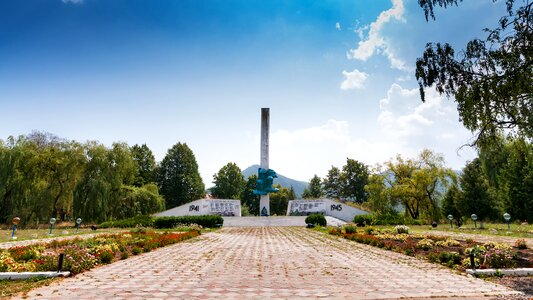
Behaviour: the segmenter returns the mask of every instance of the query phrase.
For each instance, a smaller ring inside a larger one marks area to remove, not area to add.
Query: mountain
[[[300,198],[308,184],[307,182],[298,181],[287,177],[277,173],[278,178],[275,178],[273,184],[279,184],[284,187],[289,188],[292,186],[298,199]],[[246,180],[250,175],[257,175],[258,171],[259,165],[253,165],[241,171]]]

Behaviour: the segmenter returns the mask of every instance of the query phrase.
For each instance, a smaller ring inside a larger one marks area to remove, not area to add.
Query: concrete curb
[[[466,272],[471,275],[485,275],[490,276],[495,275],[496,272],[499,272],[505,276],[533,276],[533,268],[517,268],[515,269],[477,269],[473,270],[471,269],[467,269]]]
[[[0,272],[0,280],[8,279],[9,280],[19,280],[31,278],[36,277],[45,277],[49,278],[56,277],[66,277],[70,276],[70,272],[68,271],[64,271],[62,272]]]

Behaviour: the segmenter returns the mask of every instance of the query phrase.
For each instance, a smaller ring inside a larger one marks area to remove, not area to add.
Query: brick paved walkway
[[[26,297],[30,299],[151,299],[262,298],[291,298],[379,299],[408,297],[460,297],[477,298],[490,295],[515,293],[502,286],[496,285],[482,280],[455,274],[448,269],[410,257],[322,234],[305,228],[287,227],[264,227],[260,228],[227,228],[184,242],[102,267],[93,270],[32,291]]]

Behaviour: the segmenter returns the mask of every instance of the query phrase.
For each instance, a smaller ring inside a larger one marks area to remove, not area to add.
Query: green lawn
[[[17,230],[15,234],[16,240],[11,239],[12,233],[11,229],[8,230],[4,229],[0,230],[0,243],[15,241],[49,238],[52,237],[49,235],[50,231],[49,228],[43,228],[39,229],[25,229]],[[53,237],[57,237],[79,235],[95,233],[114,232],[120,231],[125,229],[116,229],[112,228],[108,229],[99,229],[94,231],[89,228],[80,228],[79,233],[76,233],[76,228],[53,228]]]

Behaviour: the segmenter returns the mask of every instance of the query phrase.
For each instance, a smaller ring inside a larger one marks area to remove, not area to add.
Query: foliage
[[[485,29],[487,36],[485,40],[477,39],[471,40],[461,52],[461,56],[457,56],[454,49],[448,44],[428,43],[422,57],[416,61],[416,77],[419,83],[422,100],[425,98],[424,87],[430,87],[434,85],[439,93],[454,97],[458,105],[458,109],[461,120],[467,129],[478,132],[478,142],[494,135],[501,129],[513,131],[528,137],[533,138],[533,87],[531,80],[533,76],[532,58],[533,22],[532,2],[524,1],[506,0],[507,14],[500,19],[495,29]],[[419,0],[420,6],[425,10],[426,20],[430,16],[434,18],[433,9],[435,5],[444,6],[456,4],[462,0]]]
[[[345,233],[350,234],[356,233],[357,232],[357,228],[353,226],[349,225],[345,226],[343,228],[345,232]]]
[[[305,223],[308,224],[313,224],[321,226],[326,226],[327,224],[327,222],[324,216],[320,214],[312,214],[308,216],[307,216],[305,220]]]
[[[385,163],[385,171],[381,171],[381,166],[375,170],[380,172],[373,174],[370,178],[366,189],[369,194],[369,206],[376,208],[378,214],[393,214],[395,206],[399,203],[405,208],[405,214],[414,220],[417,220],[422,218],[428,221],[438,221],[440,218],[440,209],[439,204],[443,196],[441,191],[448,186],[453,179],[455,175],[452,170],[444,167],[444,160],[442,156],[426,149],[422,151],[416,159],[405,159],[398,155],[395,160],[391,160]]]
[[[528,247],[526,241],[523,239],[517,239],[514,244],[514,246],[518,248],[519,249],[527,249]]]
[[[287,209],[289,200],[296,199],[294,191],[291,186],[290,189],[283,187],[279,184],[273,186],[274,188],[278,188],[279,190],[278,192],[270,194],[270,215],[287,215]]]
[[[348,158],[346,163],[343,167],[341,175],[341,198],[344,200],[360,203],[366,202],[368,200],[368,196],[364,188],[368,184],[369,174],[368,166],[356,160]]]
[[[354,223],[358,226],[372,225],[374,221],[373,216],[369,214],[364,214],[366,215],[355,215],[353,220],[353,224]]]
[[[177,143],[169,150],[162,161],[158,170],[157,181],[160,188],[160,192],[165,198],[167,208],[171,208],[202,198],[205,194],[205,187],[198,170],[198,165],[192,150],[188,147],[186,143]]]
[[[399,225],[395,226],[395,231],[399,234],[408,234],[409,232],[409,227],[405,225]]]
[[[480,221],[497,218],[498,212],[496,202],[493,193],[492,193],[487,180],[482,171],[480,160],[477,158],[466,165],[460,179],[460,184],[462,192],[459,203],[458,208],[462,215],[469,216],[472,214],[476,214]]]
[[[242,207],[247,207],[250,214],[255,215],[259,215],[260,208],[259,207],[259,202],[260,196],[252,193],[256,186],[256,182],[258,178],[256,174],[249,176],[246,182],[240,198]]]
[[[417,248],[425,250],[428,250],[434,247],[435,246],[435,242],[433,240],[429,239],[421,239],[417,244]]]
[[[173,228],[179,225],[185,225],[196,224],[201,226],[205,228],[215,228],[219,227],[223,225],[224,220],[221,216],[215,215],[203,215],[201,216],[191,216],[169,217],[159,217],[154,219],[153,226],[156,228]]]
[[[224,199],[239,199],[240,195],[244,188],[245,184],[244,178],[240,169],[236,164],[231,162],[219,169],[219,172],[213,175],[214,181],[212,182],[216,185],[211,189],[211,193],[215,198]]]
[[[341,174],[340,170],[336,167],[332,166],[332,167],[328,172],[326,178],[324,178],[323,183],[323,187],[324,193],[327,198],[340,199],[342,192]]]
[[[154,156],[152,152],[145,143],[140,146],[137,144],[131,147],[131,153],[134,161],[136,165],[137,169],[134,180],[134,185],[140,187],[144,185],[155,181],[156,177],[156,164]]]
[[[453,216],[458,228],[462,225],[462,221],[463,215],[459,207],[461,200],[461,196],[462,196],[461,192],[455,182],[448,190],[445,195],[443,200],[442,207],[442,213],[445,217],[449,215]]]
[[[99,225],[100,228],[135,228],[136,226],[151,227],[153,226],[154,219],[152,216],[148,215],[140,215],[142,216],[138,216],[131,218],[120,220],[112,221],[108,221],[104,222]]]
[[[308,186],[304,191],[302,195],[302,198],[307,199],[317,199],[321,198],[324,194],[323,190],[322,189],[322,183],[320,177],[319,177],[315,174],[311,180],[310,181]]]
[[[199,235],[198,231],[192,231],[181,233],[165,233],[161,234],[153,232],[135,233],[135,232],[115,234],[110,234],[102,235],[84,240],[80,239],[75,239],[60,241],[54,241],[47,243],[41,243],[29,246],[23,246],[7,250],[0,250],[0,271],[13,271],[17,272],[30,271],[56,271],[59,253],[64,253],[64,259],[63,270],[68,271],[74,274],[80,273],[90,269],[100,264],[105,264],[113,262],[115,257],[128,258],[130,249],[133,254],[139,254],[142,249],[152,249],[172,244]]]

